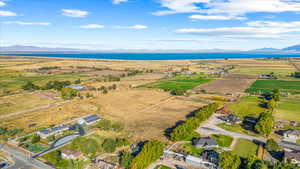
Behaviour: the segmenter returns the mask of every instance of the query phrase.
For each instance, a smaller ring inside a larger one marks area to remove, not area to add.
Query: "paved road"
[[[228,135],[235,138],[241,138],[253,141],[259,141],[264,143],[268,140],[266,138],[260,137],[251,136],[244,134],[237,133],[233,132],[227,131],[217,126],[217,124],[223,123],[224,122],[217,118],[219,116],[215,114],[210,118],[210,119],[202,124],[196,131],[202,135],[205,135],[220,134]],[[279,145],[285,148],[295,150],[300,151],[300,146],[292,143],[285,142],[281,141],[283,142],[279,142]]]
[[[1,150],[2,150],[10,154],[11,154],[12,159],[14,160],[14,164],[10,165],[11,166],[7,168],[9,169],[29,169],[33,168],[40,169],[53,169],[52,167],[45,164],[35,159],[33,159],[29,156],[27,156],[5,145],[1,145]]]
[[[67,136],[66,136],[59,139],[52,144],[50,148],[44,151],[33,156],[32,157],[32,158],[36,158],[40,156],[42,156],[58,149],[72,142],[72,140],[73,140],[79,136],[81,135],[79,134],[72,134]]]

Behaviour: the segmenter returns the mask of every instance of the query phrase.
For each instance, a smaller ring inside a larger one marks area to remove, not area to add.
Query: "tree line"
[[[177,141],[186,140],[190,138],[191,134],[193,134],[195,129],[197,129],[201,123],[202,122],[210,118],[213,113],[218,109],[219,105],[216,103],[212,103],[195,112],[193,116],[188,118],[187,119],[186,121],[179,125],[174,128],[169,134],[169,136],[170,140],[175,141]]]

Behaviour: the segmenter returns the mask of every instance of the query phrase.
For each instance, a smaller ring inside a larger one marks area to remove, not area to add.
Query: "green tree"
[[[237,169],[241,163],[240,157],[235,153],[231,151],[224,151],[226,152],[222,152],[219,157],[219,166],[223,169]]]
[[[39,135],[36,134],[32,136],[31,141],[32,144],[38,143],[41,139]]]
[[[114,152],[116,150],[117,146],[117,144],[115,140],[113,139],[105,139],[103,142],[102,146],[105,152],[110,153]]]
[[[133,159],[133,157],[130,152],[121,152],[120,162],[119,160],[120,165],[126,169],[130,169],[130,166]]]
[[[272,98],[277,102],[280,101],[280,90],[279,89],[275,89],[272,94]]]
[[[164,144],[161,142],[156,140],[152,140],[144,144],[144,145],[142,148],[141,152],[139,152],[137,156],[134,157],[130,166],[130,169],[144,169],[146,168],[152,163],[158,159],[163,155]]]
[[[75,80],[74,83],[75,84],[80,84],[81,83],[81,79],[77,79],[79,80]]]
[[[273,139],[268,139],[265,145],[265,149],[266,147],[267,151],[272,152],[272,151],[276,151],[280,150],[280,147],[277,142]]]
[[[268,100],[267,104],[267,108],[271,111],[269,112],[273,112],[276,106],[276,101],[273,99],[269,100]]]
[[[271,133],[273,128],[274,118],[272,115],[273,114],[267,113],[261,113],[259,117],[258,121],[255,126],[255,130],[261,134],[263,134],[267,136]]]
[[[176,87],[178,88],[176,88],[173,90],[171,92],[172,95],[178,95],[176,96],[184,95],[185,92],[184,91],[182,88]]]
[[[61,91],[61,95],[64,100],[70,100],[77,96],[78,94],[78,93],[75,89],[67,88],[62,88]]]
[[[22,89],[25,90],[30,91],[39,90],[40,88],[40,87],[32,83],[33,82],[28,81],[25,85],[22,86]]]
[[[279,162],[272,168],[275,169],[300,169],[294,164],[293,164],[289,161],[285,162]]]

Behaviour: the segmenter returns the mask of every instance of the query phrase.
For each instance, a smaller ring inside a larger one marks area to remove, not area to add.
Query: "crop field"
[[[179,88],[185,91],[192,89],[202,84],[203,84],[207,83],[211,81],[210,79],[193,79],[189,80],[174,80],[160,81],[146,85],[142,86],[139,87],[155,88],[162,89],[166,91],[171,91],[177,89],[175,88]]]
[[[244,74],[257,75],[264,74],[268,74],[272,72],[276,75],[280,77],[285,77],[296,71],[297,70],[293,67],[289,65],[275,66],[266,65],[262,66],[254,65],[256,66],[246,66],[240,67],[233,71],[235,73]]]
[[[293,94],[299,94],[300,92],[300,81],[294,81],[276,80],[257,80],[249,87],[251,88],[246,89],[246,92],[251,93],[261,93],[270,92],[275,89],[279,89],[282,91],[280,92],[285,92]]]
[[[250,86],[255,80],[256,77],[251,75],[233,74],[232,75],[212,81],[213,82],[208,83],[196,88],[196,89],[193,90],[199,91],[204,90],[208,92],[217,93],[225,93],[223,94],[230,93],[239,93],[244,92],[244,90]]]

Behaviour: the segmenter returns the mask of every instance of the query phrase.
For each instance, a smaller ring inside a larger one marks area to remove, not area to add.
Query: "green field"
[[[172,169],[166,166],[160,165],[158,165],[160,166],[156,166],[155,169]]]
[[[292,120],[300,122],[300,111],[299,113],[300,98],[296,98],[292,97],[288,98],[284,98],[282,97],[277,107],[275,108],[274,115],[276,118],[288,120]]]
[[[245,129],[239,124],[237,124],[229,125],[225,123],[220,123],[222,124],[218,124],[217,126],[225,130],[238,133],[249,135],[254,136],[260,136],[260,135],[253,132]]]
[[[153,83],[141,86],[140,87],[156,88],[165,90],[166,91],[171,91],[177,89],[175,88],[179,88],[185,91],[192,89],[198,86],[199,85],[207,83],[211,81],[210,79],[192,79],[188,80],[172,80],[160,81]]]
[[[257,81],[253,83],[250,87],[251,88],[246,89],[246,92],[249,93],[257,93],[257,94],[261,93],[270,92],[274,90],[275,89],[279,89],[282,91],[280,92],[285,92],[293,94],[300,94],[300,81],[293,81],[275,80],[257,80]]]
[[[263,108],[260,106],[259,105],[259,98],[255,96],[248,96],[240,98],[237,102],[228,105],[226,108],[241,118],[243,118],[247,116],[252,116],[256,117],[260,115],[259,114],[265,111],[265,108]]]
[[[83,79],[87,77],[86,75],[74,74],[69,74],[51,75],[32,73],[23,72],[12,70],[4,69],[0,69],[0,89],[12,90],[16,90],[21,89],[21,87],[29,81],[30,81],[37,85],[44,85],[49,81],[56,81],[54,80],[61,81],[65,81],[67,80],[74,81],[80,78]]]
[[[234,148],[234,151],[240,156],[246,158],[252,155],[256,155],[258,150],[258,145],[257,145],[251,141],[243,139],[239,139],[236,144]]]
[[[239,67],[233,71],[235,72],[233,73],[248,74],[257,75],[264,74],[268,74],[272,72],[274,72],[276,76],[283,77],[285,77],[296,71],[294,68],[290,67],[276,67],[268,66],[270,67],[256,66],[242,66],[244,67]]]
[[[43,151],[47,149],[48,149],[48,147],[38,144],[33,144],[29,142],[24,144],[24,148],[31,152],[36,153],[42,152]]]
[[[204,150],[204,149],[199,148],[201,149],[196,148],[193,144],[192,146],[192,143],[187,143],[182,146],[182,151],[183,149],[184,153],[189,154],[195,156],[200,156]]]
[[[219,135],[214,135],[213,134],[212,139],[216,141],[219,146],[224,147],[230,147],[231,143],[232,143],[233,139],[232,137],[226,135],[218,134]]]

